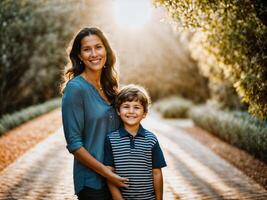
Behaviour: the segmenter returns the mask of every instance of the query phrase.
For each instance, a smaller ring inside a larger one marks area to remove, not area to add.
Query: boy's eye
[[[133,108],[137,109],[141,109],[141,107],[140,106],[136,106]]]

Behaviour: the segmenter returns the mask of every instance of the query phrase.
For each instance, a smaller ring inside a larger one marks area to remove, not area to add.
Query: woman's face
[[[92,71],[101,71],[106,62],[106,59],[107,55],[105,47],[102,42],[100,38],[96,35],[85,36],[81,41],[81,47],[79,57],[80,59],[83,63],[85,67],[86,68]]]

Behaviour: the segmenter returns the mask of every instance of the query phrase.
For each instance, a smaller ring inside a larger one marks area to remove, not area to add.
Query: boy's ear
[[[143,118],[145,118],[147,114],[147,113],[146,111],[143,115]]]

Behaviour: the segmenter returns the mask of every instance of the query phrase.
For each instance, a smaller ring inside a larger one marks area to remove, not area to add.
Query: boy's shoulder
[[[116,136],[119,136],[119,129],[112,131],[107,134],[108,139],[110,137]]]
[[[156,135],[152,132],[144,128],[143,129],[143,130],[145,134],[145,135],[148,139],[157,140],[157,139]]]

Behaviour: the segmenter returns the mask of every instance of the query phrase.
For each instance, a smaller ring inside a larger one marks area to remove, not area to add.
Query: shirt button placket
[[[131,148],[135,148],[135,144],[134,137],[132,136],[130,136],[131,146]]]

